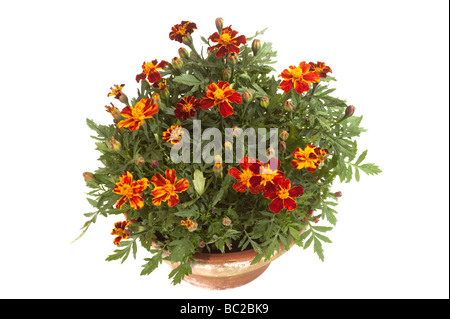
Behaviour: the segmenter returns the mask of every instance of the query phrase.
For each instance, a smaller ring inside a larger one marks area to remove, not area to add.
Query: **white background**
[[[448,80],[448,0],[418,1],[172,1],[4,1],[0,13],[0,65],[1,143],[0,298],[424,298],[449,298],[448,117],[449,113]],[[82,214],[93,210],[85,199],[86,188],[82,176],[83,171],[94,171],[99,165],[91,133],[85,124],[86,117],[106,125],[111,119],[103,107],[115,100],[106,96],[113,84],[126,84],[124,91],[131,97],[136,94],[135,76],[140,72],[142,62],[154,59],[171,61],[181,44],[167,39],[171,26],[183,20],[194,21],[198,28],[193,35],[195,43],[200,44],[199,35],[207,37],[215,31],[214,19],[219,16],[242,34],[253,37],[255,31],[270,27],[261,40],[271,42],[278,53],[277,71],[302,61],[324,61],[331,66],[337,80],[335,94],[357,107],[356,115],[364,115],[363,126],[369,130],[359,140],[360,151],[369,149],[367,161],[376,163],[384,170],[383,174],[373,177],[362,176],[361,182],[335,186],[344,193],[338,208],[338,225],[329,235],[334,243],[324,245],[326,262],[319,261],[312,249],[305,250],[295,248],[273,263],[259,279],[243,287],[227,291],[206,291],[184,283],[173,288],[168,280],[169,266],[163,265],[147,278],[139,275],[146,253],[141,249],[136,260],[129,258],[124,264],[103,261],[114,249],[110,232],[116,219],[101,217],[80,241],[71,244],[85,220]]]

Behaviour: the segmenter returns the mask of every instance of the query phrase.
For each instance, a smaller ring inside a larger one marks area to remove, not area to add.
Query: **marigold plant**
[[[168,30],[168,39],[182,44],[178,56],[161,58],[156,50],[144,61],[136,61],[136,69],[143,68],[136,78],[138,85],[137,95],[129,100],[124,85],[104,85],[107,98],[123,103],[123,107],[105,105],[107,111],[112,116],[110,124],[98,125],[88,118],[87,123],[94,132],[102,166],[93,172],[83,173],[88,188],[88,200],[95,210],[85,214],[88,219],[82,228],[82,235],[99,217],[114,215],[113,230],[115,250],[106,260],[125,260],[132,251],[135,258],[138,244],[150,253],[140,274],[150,274],[164,259],[180,265],[169,274],[176,284],[191,272],[194,253],[224,253],[252,249],[258,253],[253,262],[267,260],[283,246],[287,251],[293,243],[306,249],[312,245],[320,259],[324,259],[323,244],[332,242],[324,234],[337,224],[337,200],[343,194],[335,189],[335,182],[360,181],[360,171],[370,175],[382,172],[375,164],[363,163],[368,151],[359,152],[356,140],[365,129],[361,127],[362,116],[358,116],[355,107],[331,95],[336,90],[329,85],[342,67],[320,62],[290,61],[280,73],[272,67],[276,55],[271,43],[257,39],[264,31],[249,36],[238,33],[239,25],[223,27],[223,19],[216,19],[216,29],[209,37],[199,36],[204,45],[200,50],[194,44],[193,33],[205,28],[190,21],[182,21]],[[256,130],[258,152],[249,141]],[[259,136],[261,130],[271,133]]]

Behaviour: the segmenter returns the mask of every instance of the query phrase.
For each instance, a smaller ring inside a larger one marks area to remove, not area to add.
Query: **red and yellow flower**
[[[111,114],[115,120],[119,120],[121,117],[121,111],[114,106],[112,102],[111,104],[110,102],[111,106],[105,106],[107,112]]]
[[[311,65],[303,61],[299,65],[298,67],[293,66],[289,66],[289,69],[286,69],[278,76],[283,78],[283,80],[280,84],[280,88],[286,93],[290,92],[293,87],[297,93],[301,94],[308,91],[310,83],[317,83],[320,79],[319,74],[311,70]]]
[[[183,42],[183,39],[186,34],[192,34],[197,27],[195,23],[188,21],[183,21],[179,24],[177,24],[173,26],[170,33],[169,34],[169,38],[172,40],[177,41],[181,43]]]
[[[255,188],[264,189],[267,185],[272,184],[277,184],[284,180],[285,176],[283,172],[279,170],[281,163],[277,158],[272,158],[266,163],[259,162],[257,167],[252,167],[254,175],[250,180],[250,184]]]
[[[218,105],[220,113],[223,117],[227,117],[235,113],[230,103],[242,103],[242,99],[241,95],[234,90],[230,88],[230,83],[221,80],[218,84],[214,83],[207,86],[207,92],[203,94],[203,99],[200,103],[200,107],[204,110],[211,108],[216,105]]]
[[[327,77],[327,73],[332,73],[332,71],[330,67],[328,66],[323,62],[318,62],[316,63],[310,62],[311,70],[312,71],[316,72],[319,76],[321,78],[325,78]]]
[[[153,103],[152,99],[150,98],[148,99],[142,99],[136,103],[135,107],[129,106],[125,107],[120,114],[127,119],[120,121],[117,125],[120,130],[124,127],[128,128],[131,131],[137,130],[144,120],[148,118],[152,118],[159,110],[158,105]]]
[[[162,60],[159,64],[156,59],[150,62],[144,62],[142,66],[142,73],[141,73],[136,76],[136,80],[138,83],[142,80],[146,78],[147,78],[150,83],[153,83],[157,81],[161,80],[161,76],[158,70],[161,70],[165,68],[169,63],[166,61]]]
[[[291,183],[289,179],[286,179],[276,184],[270,183],[266,186],[263,196],[273,201],[269,205],[269,209],[277,215],[283,208],[286,208],[289,212],[297,208],[297,204],[294,199],[304,194],[304,190],[302,186],[291,187]]]
[[[184,119],[182,120],[187,120],[187,119],[195,116],[196,115],[196,111],[200,106],[200,101],[191,95],[180,100],[177,104],[174,113],[175,117],[180,118]]]
[[[251,178],[259,174],[259,169],[262,164],[258,161],[250,157],[243,157],[240,162],[241,171],[234,167],[230,168],[228,172],[230,176],[231,176],[237,180],[233,185],[234,189],[239,192],[244,192],[248,189],[250,189],[250,193],[257,194],[261,192],[264,186],[259,183],[255,183],[254,187],[250,182]]]
[[[116,84],[112,87],[110,88],[111,92],[107,95],[108,97],[113,96],[117,99],[120,99],[120,96],[124,94],[122,91],[122,89],[125,85],[126,84],[121,84],[120,86]]]
[[[197,223],[193,221],[188,218],[186,218],[186,221],[182,220],[181,219],[180,225],[184,226],[191,232],[195,231],[197,229],[198,225]]]
[[[162,134],[162,138],[165,142],[169,142],[173,145],[180,143],[184,134],[182,126],[177,125],[173,125]]]
[[[317,168],[325,161],[325,157],[328,153],[328,149],[322,149],[313,145],[306,145],[305,149],[298,148],[294,151],[293,156],[295,159],[291,161],[292,165],[295,169],[303,169],[305,166],[309,172],[316,172]]]
[[[133,209],[138,209],[143,208],[144,204],[143,200],[140,195],[149,185],[149,182],[147,178],[143,178],[139,180],[133,181],[133,177],[131,173],[127,171],[126,173],[119,177],[119,182],[115,186],[113,192],[117,194],[124,195],[116,202],[116,208],[120,209],[129,199],[130,205]]]
[[[208,48],[207,51],[211,52],[216,49],[219,49],[215,54],[217,58],[226,56],[226,54],[231,52],[240,53],[239,45],[243,45],[246,44],[246,37],[243,35],[236,37],[238,33],[237,31],[231,29],[231,25],[228,27],[223,28],[220,35],[217,31],[208,38],[208,39],[217,44]]]
[[[165,172],[166,179],[160,174],[158,173],[153,176],[150,182],[155,186],[151,193],[154,197],[152,203],[157,206],[160,206],[163,201],[168,201],[169,207],[173,207],[179,203],[179,198],[178,193],[181,193],[187,190],[189,186],[188,180],[184,178],[177,182],[176,171],[172,169],[167,169]]]
[[[117,222],[114,224],[114,228],[111,233],[111,235],[113,235],[118,236],[114,239],[113,243],[116,245],[119,245],[122,239],[126,239],[129,237],[129,233],[126,231],[126,227],[128,226],[130,222],[128,221],[123,221],[121,222]]]

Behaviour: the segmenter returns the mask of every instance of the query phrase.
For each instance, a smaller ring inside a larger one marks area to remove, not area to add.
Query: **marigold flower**
[[[259,162],[257,167],[253,168],[254,176],[250,178],[250,183],[253,187],[263,189],[270,184],[277,184],[282,181],[285,177],[284,173],[279,170],[281,164],[280,160],[273,157],[266,163]]]
[[[313,145],[306,145],[305,149],[298,148],[294,151],[293,155],[296,159],[292,160],[292,166],[297,169],[303,169],[305,166],[309,172],[316,172],[318,166],[324,162],[326,154],[328,154],[328,149],[322,149]]]
[[[114,228],[111,233],[111,235],[115,235],[117,236],[113,241],[115,245],[119,245],[122,239],[127,239],[129,236],[129,234],[125,229],[129,224],[131,222],[127,221],[123,221],[121,222],[117,222],[114,224]]]
[[[177,125],[172,125],[171,127],[164,132],[163,131],[162,138],[165,142],[169,142],[173,145],[175,145],[179,143],[182,139],[182,137],[184,133],[181,126]]]
[[[136,210],[141,208],[145,205],[140,195],[149,185],[149,182],[147,178],[143,178],[139,180],[132,181],[133,177],[131,173],[127,171],[126,173],[119,177],[119,182],[115,186],[113,192],[117,194],[124,195],[116,202],[116,208],[120,209],[129,199],[130,203],[130,206]]]
[[[121,113],[113,104],[112,102],[111,104],[110,102],[111,106],[105,106],[107,112],[111,114],[115,120],[119,120],[121,117]]]
[[[150,62],[144,62],[142,66],[142,70],[144,71],[136,76],[136,80],[138,83],[142,80],[146,78],[147,78],[150,83],[153,83],[157,81],[161,80],[161,76],[158,70],[161,70],[165,68],[169,63],[166,61],[162,60],[159,64],[156,59]]]
[[[196,114],[196,110],[201,107],[200,106],[200,101],[191,95],[180,100],[177,104],[174,113],[175,117],[180,118],[184,119],[182,120],[187,120],[187,119],[195,116]]]
[[[193,221],[188,218],[186,218],[186,221],[182,220],[181,219],[180,225],[185,226],[191,232],[196,230],[198,226],[198,224],[197,223]]]
[[[136,103],[135,107],[129,106],[125,107],[120,114],[127,119],[120,121],[117,125],[120,130],[124,127],[128,128],[131,131],[137,130],[144,120],[148,118],[152,118],[159,110],[158,105],[154,103],[150,97],[149,99],[142,99]]]
[[[311,62],[310,61],[311,71],[317,72],[315,73],[319,74],[320,78],[325,78],[327,77],[327,73],[332,73],[332,71],[330,67],[328,66],[323,62],[319,62],[315,63]]]
[[[247,43],[246,38],[244,35],[237,37],[235,36],[239,33],[236,31],[231,29],[231,25],[228,27],[223,28],[220,35],[216,32],[207,39],[219,44],[209,47],[206,51],[211,52],[216,49],[219,49],[215,54],[218,58],[226,56],[226,54],[231,52],[240,53],[239,45],[243,45]]]
[[[229,87],[231,85],[227,82],[221,81],[217,84],[213,83],[207,86],[207,92],[203,94],[203,99],[200,103],[200,107],[204,110],[208,108],[212,108],[213,106],[218,105],[220,113],[223,117],[228,117],[234,113],[233,107],[229,103],[242,103],[242,99],[241,95],[234,90]]]
[[[249,188],[251,193],[256,194],[260,193],[263,189],[263,185],[257,183],[256,182],[254,186],[250,183],[250,179],[258,174],[259,174],[259,169],[262,163],[261,163],[253,158],[249,157],[245,157],[241,159],[240,164],[241,171],[234,167],[229,169],[228,174],[237,180],[233,185],[234,189],[239,192],[244,192]]]
[[[299,95],[309,90],[309,84],[319,82],[320,79],[319,74],[311,70],[311,65],[303,61],[299,65],[298,67],[293,66],[289,66],[289,69],[286,69],[278,76],[283,78],[284,80],[280,83],[280,87],[285,93],[289,93],[293,87]]]
[[[111,92],[106,96],[113,96],[117,99],[123,103],[127,103],[128,101],[128,100],[127,96],[122,92],[122,88],[126,85],[124,84],[119,85],[115,84],[113,89],[113,87],[110,88]]]
[[[166,178],[164,178],[161,174],[157,173],[152,177],[151,182],[155,187],[151,192],[154,197],[152,203],[157,206],[160,206],[163,201],[168,201],[169,207],[172,207],[179,203],[179,198],[177,193],[181,193],[188,189],[189,185],[188,181],[184,178],[177,182],[176,181],[177,179],[175,170],[171,169],[167,169],[165,172]]]
[[[186,34],[192,34],[197,27],[195,23],[188,21],[183,21],[179,24],[177,24],[173,26],[170,33],[169,34],[169,38],[172,40],[177,41],[181,43],[183,42],[183,39]]]
[[[291,187],[291,183],[289,179],[286,179],[281,182],[274,184],[271,183],[267,185],[264,191],[263,196],[273,201],[269,205],[269,209],[277,215],[283,208],[286,208],[289,212],[297,208],[297,204],[294,199],[304,194],[304,190],[302,186]]]

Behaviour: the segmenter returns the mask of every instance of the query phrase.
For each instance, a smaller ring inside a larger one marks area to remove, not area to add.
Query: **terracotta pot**
[[[220,290],[239,287],[248,283],[254,280],[262,274],[268,267],[272,261],[283,255],[286,251],[283,245],[280,242],[280,250],[274,254],[270,260],[266,261],[262,260],[252,266],[251,263],[257,254],[253,249],[239,252],[225,253],[226,254],[218,253],[211,254],[205,253],[197,253],[193,255],[195,263],[191,263],[192,270],[192,274],[184,278],[184,281],[196,286],[203,288]],[[173,263],[165,261],[174,270],[180,263]],[[167,257],[170,253],[165,250],[162,257]],[[290,247],[294,246],[292,239]],[[155,244],[153,248],[157,248]]]

